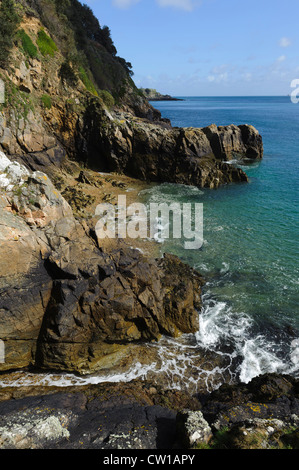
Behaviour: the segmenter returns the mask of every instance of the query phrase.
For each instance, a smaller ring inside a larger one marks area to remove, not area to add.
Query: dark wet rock
[[[178,392],[168,391],[168,398],[173,407],[160,405],[159,401],[163,402],[163,391],[157,389],[153,394],[150,385],[134,382],[130,384],[108,384],[86,387],[76,391],[68,391],[21,398],[0,403],[0,448],[13,449],[31,448],[40,449],[56,448],[67,449],[80,448],[101,449],[170,449],[178,445],[176,431],[176,407],[187,405],[186,398]],[[189,406],[193,403],[189,398]]]
[[[89,206],[95,201],[95,197],[86,194],[80,188],[76,187],[67,187],[62,191],[62,195],[70,205],[75,213],[80,213],[84,212],[84,209]]]
[[[94,179],[96,178],[90,176],[87,172],[82,170],[79,175],[77,179],[79,183],[81,183],[91,185],[97,187],[101,187],[103,184],[98,177],[98,179]]]
[[[217,396],[218,401],[223,395],[222,420],[214,421],[208,413],[208,405],[215,400],[216,393],[196,398],[179,391],[163,389],[161,385],[154,385],[150,383],[137,380],[130,383],[91,385],[62,389],[58,387],[33,387],[25,389],[9,388],[0,392],[0,448],[84,449],[183,449],[190,448],[235,449],[298,449],[298,438],[299,416],[298,409],[281,410],[281,399],[294,401],[298,382],[294,380],[294,388],[282,397],[263,404],[271,407],[269,415],[261,412],[261,404],[253,401],[235,406],[232,402],[226,419],[223,410],[228,404],[227,399],[228,395],[221,390]],[[244,384],[240,384],[241,388],[244,392]]]
[[[298,381],[292,377],[275,374],[266,374],[266,375],[254,378],[249,384],[242,384],[232,385],[224,384],[217,390],[211,393],[207,400],[202,411],[205,417],[215,428],[219,429],[225,426],[229,426],[252,419],[276,419],[286,421],[293,415],[299,416],[299,404]]]
[[[174,128],[167,126],[161,121],[150,121],[136,118],[132,114],[121,112],[110,113],[100,108],[96,100],[90,100],[77,139],[77,151],[80,158],[92,167],[101,171],[113,171],[127,174],[145,181],[178,183],[212,188],[216,188],[223,184],[248,181],[247,177],[243,170],[227,162],[233,159],[240,158],[260,159],[263,155],[263,145],[261,136],[253,126],[245,125],[239,126],[231,125],[223,127],[212,125],[206,128]]]

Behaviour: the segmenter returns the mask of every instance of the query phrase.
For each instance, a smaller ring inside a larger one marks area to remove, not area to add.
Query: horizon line
[[[291,96],[287,94],[285,95],[283,95],[279,94],[280,95],[170,95],[175,98],[186,97],[213,97],[211,98],[218,97],[287,97]]]

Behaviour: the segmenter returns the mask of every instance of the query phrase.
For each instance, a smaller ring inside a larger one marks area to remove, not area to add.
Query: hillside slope
[[[76,0],[1,0],[0,25],[4,33],[0,41],[0,78],[5,82],[6,98],[0,109],[0,149],[10,157],[21,159],[31,169],[42,169],[50,174],[53,168],[60,168],[67,159],[78,161],[98,171],[116,171],[148,181],[168,181],[212,187],[235,181],[247,181],[246,173],[223,162],[236,156],[261,159],[263,151],[261,136],[251,126],[220,128],[215,126],[194,132],[182,129],[173,129],[168,119],[161,119],[160,113],[151,106],[133,82],[131,64],[118,56],[108,27],[100,25],[90,9]],[[171,161],[170,171],[159,171],[168,168]]]

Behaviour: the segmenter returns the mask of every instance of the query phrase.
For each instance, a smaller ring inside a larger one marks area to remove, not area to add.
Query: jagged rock
[[[61,241],[68,234],[61,231],[61,222],[68,217],[73,218],[71,208],[56,190],[47,176],[39,172],[31,173],[23,166],[15,162],[11,163],[1,152],[0,157],[0,253],[1,257],[0,274],[0,322],[1,339],[5,341],[5,363],[1,364],[1,369],[26,366],[31,362],[34,354],[37,339],[41,327],[44,311],[50,297],[52,286],[52,279],[47,272],[44,260],[51,254],[51,246],[55,238]]]
[[[106,356],[110,353],[110,362],[118,359],[123,350],[123,345],[138,341],[158,340],[162,334],[176,336],[183,332],[195,332],[198,328],[198,309],[200,305],[200,288],[203,280],[194,270],[185,267],[182,262],[175,257],[169,256],[159,262],[148,259],[138,251],[130,248],[122,248],[110,252],[109,256],[102,253],[94,253],[93,259],[90,254],[83,256],[82,244],[71,254],[59,256],[56,262],[50,256],[48,268],[56,278],[54,282],[51,296],[44,319],[44,323],[37,350],[38,364],[41,367],[89,372],[106,366]],[[175,275],[169,269],[169,258],[175,267],[180,270],[180,294],[173,286],[169,292],[164,276]],[[63,259],[65,266],[60,263]],[[76,260],[74,264],[69,260]]]
[[[292,377],[275,374],[267,374],[260,377],[256,377],[248,384],[240,384],[234,385],[224,384],[217,390],[211,393],[202,410],[206,419],[216,429],[220,429],[225,426],[230,426],[254,419],[281,419],[285,422],[291,419],[292,415],[299,415],[299,394],[298,381]]]
[[[263,154],[263,146],[262,139],[255,127],[247,125],[218,127],[214,124],[206,128],[173,128],[165,125],[161,122],[151,122],[135,118],[127,113],[106,114],[93,99],[88,105],[80,134],[77,139],[78,145],[78,154],[93,167],[103,171],[109,171],[122,172],[146,181],[167,182],[194,185],[201,187],[216,188],[221,185],[233,182],[249,181],[243,170],[229,163],[233,158],[240,158],[261,159]]]
[[[163,384],[152,386],[151,382],[135,380],[129,383],[108,383],[76,387],[72,386],[62,389],[54,385],[47,387],[42,386],[9,388],[0,391],[0,447],[13,449],[20,448],[50,448],[73,449],[77,448],[98,449],[183,449],[190,448],[235,449],[298,449],[298,436],[299,414],[283,414],[279,419],[274,416],[247,418],[233,423],[228,421],[218,428],[208,422],[205,403],[209,396],[192,397],[177,390],[164,390]],[[282,397],[284,401],[292,397],[298,384],[298,380],[293,379],[293,388]],[[238,384],[233,389],[240,388],[242,393],[245,384]],[[275,406],[280,407],[278,399]],[[262,380],[267,381],[267,374]]]
[[[202,444],[206,444],[210,441],[213,436],[212,431],[209,425],[206,420],[205,420],[201,411],[197,411],[183,410],[178,413],[176,419],[177,436],[179,441],[187,448],[190,448]]]
[[[198,328],[198,310],[201,306],[200,291],[203,281],[200,275],[173,256],[168,255],[160,260],[150,259],[138,251],[124,245],[106,252],[96,246],[94,240],[88,237],[82,225],[74,218],[71,208],[44,173],[31,172],[17,162],[10,162],[4,154],[0,154],[0,191],[2,186],[0,210],[1,265],[0,270],[0,309],[1,339],[5,341],[6,353],[5,363],[0,365],[2,370],[35,364],[41,367],[67,370],[88,371],[103,367],[119,358],[126,344],[138,341],[158,340],[162,334],[176,336],[182,333],[195,332]]]
[[[29,397],[0,404],[0,449],[76,449],[80,448],[101,449],[169,449],[173,447],[176,438],[175,427],[175,420],[176,412],[164,406],[154,404],[153,400],[146,396],[139,384],[128,386],[120,386],[118,392],[113,385],[76,391],[70,391],[35,397]]]

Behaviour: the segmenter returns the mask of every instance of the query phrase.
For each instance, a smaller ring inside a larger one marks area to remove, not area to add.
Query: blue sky
[[[132,63],[134,74],[133,78],[137,86],[155,88],[162,93],[168,93],[174,96],[229,96],[252,95],[287,95],[291,93],[290,82],[299,77],[299,0],[252,0],[248,2],[241,0],[82,0],[91,7],[101,24],[109,26],[113,40],[119,55]]]

